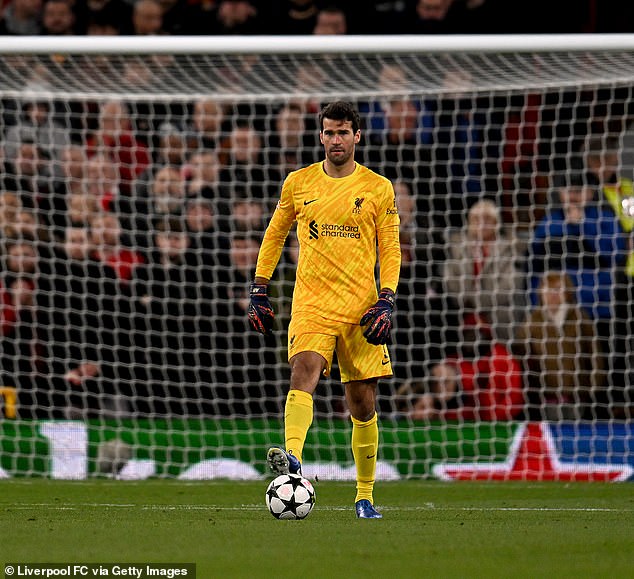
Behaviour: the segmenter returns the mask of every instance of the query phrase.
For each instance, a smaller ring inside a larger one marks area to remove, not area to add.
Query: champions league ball
[[[307,517],[313,509],[315,502],[315,491],[311,482],[299,475],[295,474],[283,474],[272,480],[267,489],[266,494],[266,505],[272,515],[278,519],[303,519]]]

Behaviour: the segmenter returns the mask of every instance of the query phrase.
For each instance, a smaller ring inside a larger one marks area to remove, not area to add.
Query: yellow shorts
[[[388,349],[386,345],[377,346],[369,344],[363,335],[363,329],[360,325],[329,320],[317,315],[303,313],[291,318],[288,331],[288,359],[303,351],[312,351],[321,355],[326,361],[325,375],[329,375],[331,369],[333,354],[336,350],[342,383],[392,376],[392,367]]]

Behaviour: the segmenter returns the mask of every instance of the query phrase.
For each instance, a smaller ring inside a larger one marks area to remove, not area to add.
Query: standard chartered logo
[[[318,239],[319,236],[326,237],[334,237],[360,239],[361,236],[358,225],[336,224],[330,224],[326,223],[319,225],[314,219],[309,225],[309,234],[311,239]]]
[[[321,224],[321,231],[320,235],[326,237],[338,237],[359,239],[361,235],[359,231],[359,227],[355,225],[353,226],[345,224]]]

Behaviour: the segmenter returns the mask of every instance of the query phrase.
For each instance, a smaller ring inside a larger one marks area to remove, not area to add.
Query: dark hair
[[[156,233],[175,234],[185,233],[187,231],[183,222],[178,216],[172,215],[168,216],[160,217],[155,220],[154,227]]]
[[[262,244],[262,233],[254,231],[235,231],[231,233],[230,240],[232,244],[236,241],[252,241],[258,244]]]
[[[574,167],[566,170],[562,173],[557,175],[553,178],[553,184],[555,188],[563,188],[567,187],[578,188],[588,187],[595,188],[600,184],[598,178],[590,172],[583,169],[578,169]]]
[[[354,108],[351,103],[343,101],[336,101],[326,105],[320,112],[319,117],[320,130],[323,130],[323,121],[325,118],[338,121],[350,121],[352,124],[352,130],[355,134],[360,128],[360,118],[358,113]]]

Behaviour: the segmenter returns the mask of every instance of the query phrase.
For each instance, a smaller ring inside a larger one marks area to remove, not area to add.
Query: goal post
[[[634,326],[634,252],[630,256],[634,195],[634,34],[580,35],[191,37],[5,37],[0,45],[0,109],[2,164],[0,207],[2,337],[0,399],[0,476],[236,478],[265,477],[264,453],[269,445],[283,443],[283,403],[288,385],[286,337],[297,252],[293,231],[270,287],[278,321],[272,340],[250,332],[244,310],[261,235],[276,204],[283,179],[291,171],[322,158],[317,115],[324,102],[349,99],[362,113],[362,136],[356,159],[393,181],[401,219],[403,262],[391,345],[395,377],[380,382],[381,449],[377,478],[626,480],[634,464],[631,331]],[[304,473],[326,479],[354,479],[348,421],[336,360],[331,378],[322,380],[315,397],[315,420],[307,441]]]

